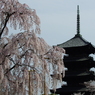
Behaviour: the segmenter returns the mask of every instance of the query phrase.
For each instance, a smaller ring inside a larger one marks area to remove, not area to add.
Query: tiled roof
[[[64,48],[73,47],[77,47],[84,46],[89,44],[89,42],[84,39],[80,34],[76,34],[73,38],[61,44],[58,44],[58,46]]]

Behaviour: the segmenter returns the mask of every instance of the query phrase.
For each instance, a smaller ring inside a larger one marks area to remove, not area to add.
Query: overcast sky
[[[61,44],[62,43],[72,38],[76,33],[76,25],[77,19],[76,21],[77,15],[77,5],[79,5],[80,9],[80,32],[83,37],[84,38],[90,42],[94,45],[95,45],[95,0],[18,0],[22,3],[25,3],[29,5],[32,9],[36,9],[37,14],[39,17],[41,21],[41,37],[44,38],[47,43],[52,46],[53,45]]]

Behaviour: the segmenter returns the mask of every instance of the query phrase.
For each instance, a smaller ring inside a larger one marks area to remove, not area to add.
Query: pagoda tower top
[[[83,38],[81,34],[80,33],[80,16],[79,9],[79,5],[77,5],[77,32],[74,37],[68,40],[67,41],[60,44],[58,44],[56,45],[62,48],[67,49],[67,48],[71,50],[71,48],[78,48],[83,47],[81,48],[85,47],[88,47],[88,51],[91,53],[95,53],[95,46],[92,45],[91,42],[89,42]],[[84,51],[85,51],[85,50],[84,49]],[[73,51],[72,50],[72,52],[73,52]]]
[[[80,33],[80,18],[79,9],[79,5],[77,5],[77,35],[81,34]]]

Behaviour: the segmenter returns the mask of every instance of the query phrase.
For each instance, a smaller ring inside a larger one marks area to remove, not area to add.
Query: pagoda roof
[[[58,44],[59,47],[64,48],[74,47],[78,47],[85,46],[90,44],[91,46],[91,43],[84,39],[81,34],[76,34],[74,37],[67,41],[61,44]]]
[[[75,72],[72,71],[70,72],[66,72],[66,77],[71,76],[88,76],[92,74],[89,70],[89,72],[85,71],[86,72],[82,71],[73,71]]]
[[[87,61],[91,59],[90,57],[84,57],[80,58],[76,57],[78,58],[74,57],[76,58],[70,57],[72,58],[65,59],[64,62],[68,62],[77,61],[81,62],[79,61]]]
[[[81,92],[87,92],[87,88],[84,86],[71,87],[67,87],[65,86],[61,88],[58,88],[55,93],[58,94],[62,94],[63,95],[65,92],[67,95],[70,91],[70,93]],[[53,90],[50,91],[53,92]]]

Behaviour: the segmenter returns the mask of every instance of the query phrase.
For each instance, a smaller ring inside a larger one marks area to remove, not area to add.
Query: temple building
[[[91,92],[87,91],[86,85],[85,87],[84,82],[91,81],[89,80],[94,80],[94,76],[93,72],[89,71],[91,70],[89,69],[95,66],[95,60],[94,62],[93,57],[90,56],[90,54],[94,54],[95,52],[95,48],[91,43],[84,39],[80,33],[80,21],[79,6],[77,6],[77,32],[74,37],[67,41],[61,44],[58,44],[58,46],[64,48],[66,50],[66,54],[68,54],[68,56],[65,56],[63,60],[64,60],[64,64],[67,69],[65,77],[64,76],[63,81],[66,81],[67,83],[66,87],[64,84],[60,89],[59,87],[56,91],[56,94],[63,95],[73,95],[73,93],[77,93],[81,92],[82,93],[86,93],[83,95],[90,95],[90,93]]]

